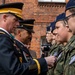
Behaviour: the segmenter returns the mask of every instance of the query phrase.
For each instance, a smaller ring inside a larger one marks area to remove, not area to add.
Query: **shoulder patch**
[[[57,58],[58,52],[55,52],[53,56],[56,56]]]
[[[58,61],[60,57],[61,59],[62,53],[63,52],[61,52],[58,57],[57,59]]]
[[[73,56],[72,56],[70,61],[69,64],[69,65],[73,63],[74,61],[75,63],[75,55]]]

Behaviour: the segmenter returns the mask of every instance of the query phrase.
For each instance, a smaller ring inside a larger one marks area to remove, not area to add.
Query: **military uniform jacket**
[[[67,45],[65,48],[64,55],[65,53],[64,66],[64,71],[63,75],[75,75],[75,35],[73,36],[72,36]]]
[[[62,49],[60,45],[56,44],[54,44],[51,48],[50,53],[49,51],[49,55],[53,55],[57,57],[59,56],[59,52],[60,52],[60,54]],[[54,75],[54,70],[57,64],[56,62],[55,65],[53,68],[49,69],[48,73],[46,74],[49,75]]]
[[[23,59],[22,58],[22,62],[28,62],[28,61],[33,59],[29,51],[24,45],[24,44],[19,41],[15,39],[14,44],[15,42],[16,47],[19,52],[21,55]],[[22,53],[20,53],[20,52],[21,52]]]
[[[62,46],[61,49],[62,52],[60,53],[57,59],[57,61],[54,71],[54,75],[63,75],[64,63],[64,46]]]
[[[37,67],[35,61],[32,60],[27,63],[27,62],[24,63],[20,62],[18,55],[18,52],[15,46],[14,45],[14,39],[10,37],[10,35],[3,30],[0,30],[0,75],[37,75],[37,71],[38,73]],[[46,63],[45,59],[41,58],[39,59],[37,59],[40,64],[41,69],[41,73],[46,73],[48,69],[47,67],[47,63]],[[32,67],[33,65],[33,69]]]

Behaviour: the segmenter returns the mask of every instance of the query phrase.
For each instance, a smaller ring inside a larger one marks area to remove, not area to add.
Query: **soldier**
[[[32,74],[30,75],[35,75],[43,73],[46,73],[48,69],[48,67],[54,66],[53,65],[54,63],[56,58],[53,56],[46,57],[44,58],[34,59],[28,62],[23,62],[25,63],[20,62],[19,56],[18,55],[18,51],[14,45],[14,38],[11,37],[10,32],[11,34],[18,25],[19,27],[19,20],[22,19],[22,9],[23,3],[19,2],[17,3],[12,3],[0,5],[0,67],[1,65],[0,70],[0,74],[3,75],[28,75]]]
[[[44,56],[48,56],[48,54],[52,45],[55,43],[53,39],[53,34],[52,33],[55,27],[54,24],[54,22],[51,22],[49,26],[47,26],[46,31],[46,39],[49,46],[47,46],[44,48],[44,52],[46,52],[46,55]]]
[[[25,30],[26,30],[30,33],[30,37],[24,41],[23,42],[28,49],[30,53],[33,58],[37,58],[36,53],[36,52],[30,49],[31,42],[32,38],[32,34],[36,32],[33,31],[34,23],[35,19],[27,19],[29,20],[21,21],[20,20],[20,25],[21,23],[22,27],[24,22],[25,28],[24,26]],[[19,28],[21,28],[20,26]]]
[[[53,41],[52,36],[53,38],[53,33],[52,35],[51,30],[54,30],[55,27],[54,26],[53,24],[55,23],[53,22],[52,21],[48,27],[47,25],[47,30],[45,31],[47,31],[46,35],[46,39],[49,44],[51,45],[52,41]],[[53,27],[51,27],[52,25],[53,25]]]
[[[23,52],[22,55],[23,53],[24,57],[22,57],[26,59],[22,60],[23,63],[25,60],[28,61],[31,59],[33,59],[29,51],[29,48],[27,46],[29,45],[30,46],[32,35],[32,33],[34,33],[33,29],[33,25],[35,20],[33,19],[30,19],[26,20],[20,21],[20,26],[19,26],[16,28],[14,33],[15,37],[15,43],[19,51],[21,50],[21,52]],[[20,50],[19,50],[19,49],[20,49]]]
[[[65,58],[65,63],[64,70],[64,74],[62,75],[75,75],[75,0],[71,0],[67,3],[65,11],[66,15],[66,21],[69,26],[70,30],[72,30],[73,35],[74,35],[70,40],[67,47],[65,48],[69,48],[64,52],[66,53]]]
[[[41,48],[42,50],[42,56],[40,57],[44,57],[48,56],[48,52],[49,52],[51,45],[52,47],[51,41],[52,43],[52,35],[50,30],[50,26],[51,25],[47,26],[46,31],[46,38],[47,44],[42,46]]]
[[[61,52],[61,48],[60,44],[58,44],[56,36],[57,34],[55,28],[55,22],[52,22],[50,26],[51,31],[50,29],[52,36],[52,40],[54,41],[54,45],[53,43],[48,54],[50,55],[54,55],[54,56],[58,57],[60,50]],[[48,75],[54,75],[54,70],[56,65],[55,63],[54,68],[53,66],[50,70],[49,68]]]
[[[54,72],[54,75],[64,75],[64,69],[63,71],[64,67],[65,58],[66,56],[64,55],[68,54],[65,52],[70,49],[69,48],[68,46],[71,46],[69,45],[70,43],[69,42],[72,36],[73,36],[72,31],[68,28],[70,27],[66,24],[65,17],[65,13],[60,14],[58,17],[57,15],[56,22],[56,29],[57,33],[58,41],[62,43],[64,46],[62,50],[64,50],[62,52],[57,59],[58,59],[57,62]],[[65,46],[64,43],[67,42],[67,44]],[[66,75],[68,75],[67,73]]]

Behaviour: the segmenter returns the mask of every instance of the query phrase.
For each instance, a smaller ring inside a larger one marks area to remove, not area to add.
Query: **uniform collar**
[[[24,46],[25,46],[22,42],[15,38],[16,40]]]
[[[9,35],[11,34],[6,30],[5,29],[0,27],[0,30],[2,30],[8,34]]]

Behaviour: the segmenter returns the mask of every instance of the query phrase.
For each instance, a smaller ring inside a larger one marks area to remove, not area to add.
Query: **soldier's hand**
[[[53,67],[56,60],[56,57],[54,56],[47,56],[49,57],[45,57],[45,59],[48,65],[48,67]]]

